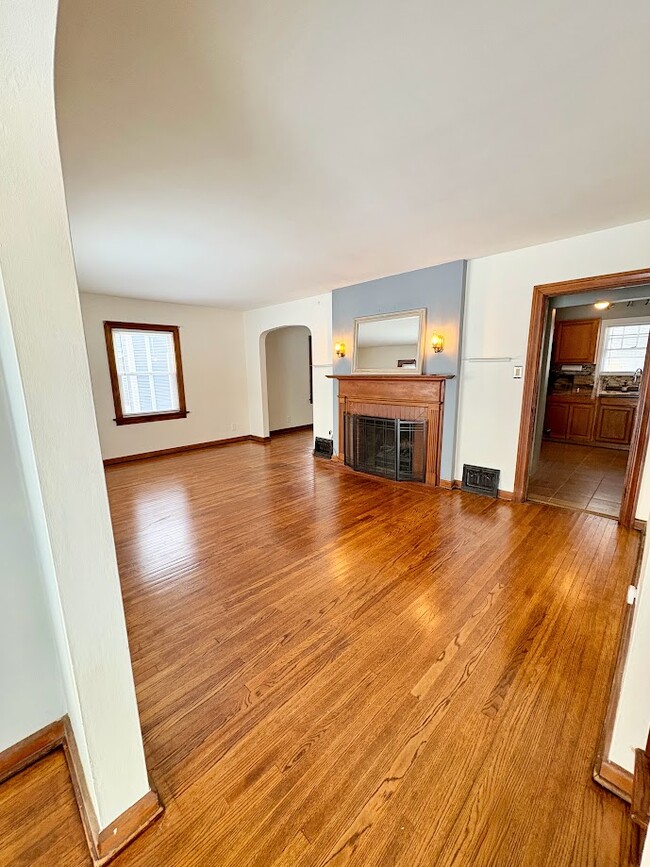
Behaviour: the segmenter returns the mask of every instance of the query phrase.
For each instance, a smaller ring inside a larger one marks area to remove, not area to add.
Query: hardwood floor
[[[640,536],[603,517],[530,503],[517,505],[457,492],[395,484],[340,471],[311,457],[309,433],[275,437],[269,446],[247,444],[109,468],[107,474],[138,696],[150,773],[167,807],[163,818],[114,861],[115,867],[329,867],[343,865],[418,867],[618,867],[625,862],[628,829],[625,804],[590,781],[624,609],[625,590],[637,556]],[[1,865],[86,865],[89,860],[79,843],[81,829],[61,759],[54,755],[0,788],[0,841],[11,828],[10,848],[0,842]]]

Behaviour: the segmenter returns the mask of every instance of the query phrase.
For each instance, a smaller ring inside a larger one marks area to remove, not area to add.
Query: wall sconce
[[[344,358],[346,354],[346,348],[344,342],[336,342],[334,348],[336,354],[338,358]]]
[[[433,334],[431,338],[431,346],[435,354],[444,351],[444,337],[439,334]]]

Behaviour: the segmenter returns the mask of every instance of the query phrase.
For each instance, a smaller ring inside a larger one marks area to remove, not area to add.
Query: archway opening
[[[306,430],[313,427],[313,382],[311,332],[308,327],[301,325],[292,325],[269,330],[264,337],[265,356],[266,399],[269,434],[288,432],[295,430]]]

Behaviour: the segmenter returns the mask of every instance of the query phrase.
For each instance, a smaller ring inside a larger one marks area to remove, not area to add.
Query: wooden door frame
[[[526,362],[513,500],[522,503],[526,497],[529,471],[532,454],[540,387],[543,341],[550,300],[558,296],[633,287],[650,283],[650,268],[596,276],[534,286]],[[628,460],[623,497],[619,521],[624,526],[629,527],[634,525],[641,475],[650,433],[650,344],[649,340],[640,390],[638,407]]]

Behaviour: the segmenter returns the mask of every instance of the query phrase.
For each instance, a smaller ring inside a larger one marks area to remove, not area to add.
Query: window
[[[634,321],[624,324],[620,320],[611,324],[604,322],[604,333],[600,372],[613,374],[622,373],[632,373],[638,369],[644,367],[646,348],[650,331],[650,320],[644,321]]]
[[[187,417],[184,392],[178,327],[134,323],[104,322],[112,389],[116,416],[115,420],[118,425]]]

